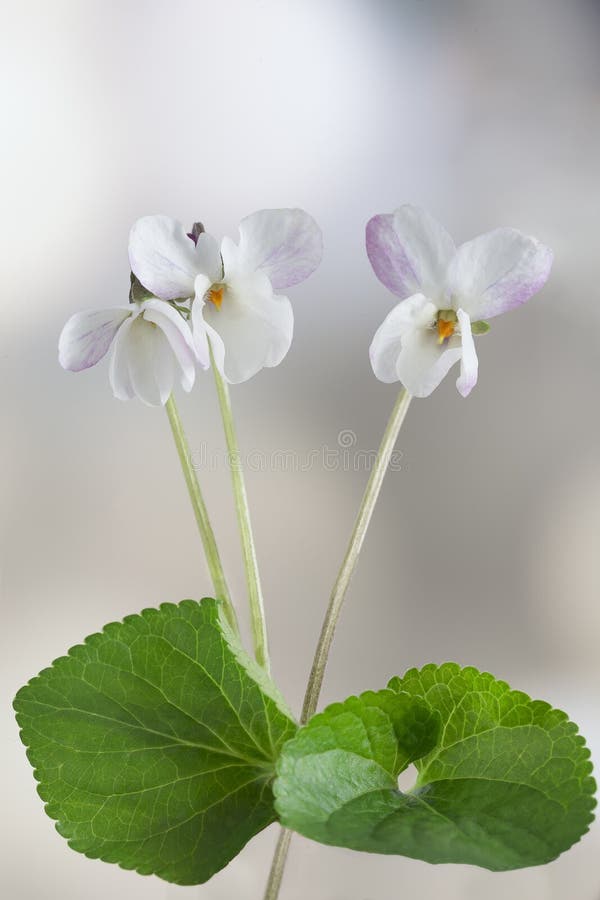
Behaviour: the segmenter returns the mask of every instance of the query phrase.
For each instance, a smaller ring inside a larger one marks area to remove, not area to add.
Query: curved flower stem
[[[332,591],[314,658],[302,709],[301,723],[305,724],[316,712],[332,641],[348,587],[357,564],[360,552],[398,435],[409,407],[411,397],[406,390],[402,389],[397,399],[389,419],[380,445],[375,463],[370,475],[349,542],[347,550]],[[291,839],[291,832],[282,827],[276,847],[264,900],[277,900]]]
[[[231,601],[214,534],[209,518],[195,470],[192,463],[189,447],[173,394],[172,394],[166,404],[166,409],[186,484],[205,552],[207,562],[215,592],[216,598],[222,602],[228,622],[236,633],[239,631],[236,614]]]
[[[348,587],[357,564],[362,546],[381,488],[399,432],[409,407],[411,397],[406,390],[402,389],[397,399],[387,424],[367,485],[352,532],[346,553],[331,594],[315,655],[304,700],[301,718],[303,725],[315,713],[322,686],[329,653],[335,630]]]
[[[251,616],[251,623],[256,661],[268,672],[270,668],[266,624],[262,592],[244,478],[234,425],[228,386],[215,365],[211,349],[211,360],[227,445],[238,522],[242,546]]]

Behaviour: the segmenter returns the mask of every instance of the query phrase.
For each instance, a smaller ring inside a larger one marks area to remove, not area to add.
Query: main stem
[[[195,470],[192,463],[189,447],[174,397],[172,394],[166,404],[166,409],[189,495],[203,545],[206,558],[216,597],[223,603],[224,610],[230,625],[237,633],[238,627],[236,615],[231,600],[216,542]]]
[[[332,591],[313,662],[305,695],[300,723],[305,724],[315,713],[320,695],[329,654],[335,631],[347,590],[358,561],[359,556],[400,429],[407,413],[411,397],[404,388],[397,399],[387,424],[378,452],[374,467],[371,472],[350,539],[346,553]],[[263,900],[277,900],[291,839],[291,832],[282,827],[277,844],[267,885]]]
[[[233,487],[237,519],[240,533],[250,608],[251,622],[255,655],[257,661],[268,673],[270,668],[265,613],[257,560],[245,483],[234,423],[228,386],[215,365],[211,351],[212,366],[223,423]]]

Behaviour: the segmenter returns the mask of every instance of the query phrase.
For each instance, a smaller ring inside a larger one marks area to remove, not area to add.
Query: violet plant
[[[545,284],[552,264],[551,250],[515,229],[501,228],[456,247],[447,232],[423,210],[405,205],[392,214],[375,216],[367,225],[367,251],[376,275],[399,300],[375,334],[370,352],[373,369],[380,381],[401,383],[329,601],[298,722],[270,676],[267,631],[258,564],[228,387],[282,361],[292,342],[293,312],[285,291],[310,276],[321,263],[322,235],[314,220],[301,210],[262,210],[241,221],[238,245],[226,237],[219,245],[198,222],[190,231],[166,216],[148,216],[135,223],[130,236],[131,285],[128,305],[74,314],[59,337],[59,357],[62,367],[76,372],[97,364],[111,349],[109,376],[114,396],[166,408],[212,580],[212,596],[148,609],[106,626],[45,669],[20,690],[13,704],[46,811],[74,851],[182,885],[203,884],[234,858],[254,835],[276,820],[282,825],[264,898],[277,899],[293,831],[322,843],[375,853],[404,855],[432,863],[468,863],[496,871],[546,864],[580,840],[593,819],[595,785],[586,743],[566,714],[473,667],[429,664],[392,677],[388,685],[316,711],[336,625],[411,397],[427,397],[458,362],[457,390],[466,397],[477,382],[478,363],[474,338],[489,331],[488,320],[525,302]],[[176,384],[191,391],[198,368],[213,370],[226,438],[245,569],[253,640],[253,657],[242,647],[236,613],[173,393]],[[398,790],[398,776],[414,762],[417,778],[410,791]]]

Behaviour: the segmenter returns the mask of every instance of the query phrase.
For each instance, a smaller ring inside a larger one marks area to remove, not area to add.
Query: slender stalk
[[[371,519],[399,432],[409,407],[411,397],[404,388],[397,399],[389,419],[380,445],[375,463],[370,475],[353,529],[345,556],[332,591],[314,658],[302,709],[301,724],[306,723],[316,711],[332,641],[348,587],[355,569],[369,523]],[[264,900],[277,900],[291,840],[291,832],[282,827],[276,847]]]
[[[211,350],[211,359],[228,452],[235,502],[236,512],[240,533],[250,608],[251,622],[255,655],[257,661],[268,673],[270,668],[267,633],[263,599],[244,477],[234,424],[229,392],[227,384],[215,366]]]
[[[189,447],[174,397],[172,394],[166,404],[166,409],[184,477],[202,541],[206,558],[216,597],[223,603],[224,610],[230,625],[237,633],[238,629],[237,618],[230,597],[215,538],[193,464],[191,458]]]
[[[264,900],[275,900],[279,895],[283,874],[287,859],[292,833],[289,829],[281,828],[278,839],[264,896]]]
[[[409,407],[411,397],[406,390],[402,389],[396,401],[384,432],[375,463],[371,472],[350,539],[346,553],[332,591],[314,658],[302,709],[301,722],[305,723],[315,713],[322,686],[330,648],[348,587],[356,567],[365,536],[371,519],[399,432]]]

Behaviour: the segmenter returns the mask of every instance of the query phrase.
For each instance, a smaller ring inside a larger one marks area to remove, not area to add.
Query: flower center
[[[207,293],[207,297],[208,301],[212,302],[217,309],[220,309],[221,305],[223,301],[224,285],[213,285]]]
[[[442,344],[454,334],[457,323],[457,317],[454,310],[439,310],[436,325],[438,337],[438,344]]]

